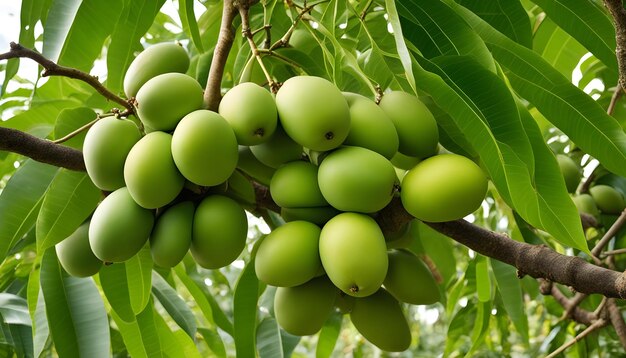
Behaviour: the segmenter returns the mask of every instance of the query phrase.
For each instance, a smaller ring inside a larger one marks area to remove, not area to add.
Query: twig
[[[250,28],[249,19],[249,10],[247,4],[240,4],[238,8],[242,21],[242,34],[247,40],[253,56],[255,57],[267,80],[271,91],[274,93],[276,93],[278,89],[278,85],[272,78],[263,62],[262,57],[256,44],[254,41],[253,34]]]
[[[564,306],[565,310],[563,314],[562,319],[571,317],[571,316],[573,312],[588,295],[583,293],[577,292],[572,299],[571,298],[566,306]]]
[[[598,257],[601,252],[611,239],[613,238],[626,222],[626,210],[624,209],[618,218],[601,239],[591,251],[592,255],[597,262],[599,261]]]
[[[603,319],[599,319],[589,326],[582,332],[576,336],[571,340],[565,343],[545,358],[552,358],[565,351],[565,350],[584,338],[588,335],[594,331],[603,327],[607,325],[607,321]]]
[[[624,349],[626,349],[626,323],[622,315],[621,311],[617,305],[615,299],[611,298],[612,299],[608,299],[607,305],[609,318],[611,323],[615,330],[619,338],[621,344]]]
[[[602,252],[600,257],[602,258],[614,255],[625,254],[626,252],[626,248],[621,248],[623,249],[619,249]]]
[[[570,316],[573,319],[577,322],[582,324],[589,325],[598,318],[595,314],[586,310],[582,309],[576,305],[572,305],[572,301],[561,292],[555,284],[551,284],[546,292],[542,291],[543,294],[548,294],[552,296],[561,306],[565,308],[569,307],[573,307]],[[548,281],[545,280],[539,280],[542,286]]]
[[[604,3],[612,17],[613,17],[616,36],[616,55],[618,64],[619,76],[619,83],[622,88],[626,88],[626,48],[624,48],[624,44],[626,44],[626,10],[624,7],[622,0],[604,0]]]
[[[304,6],[293,21],[290,27],[282,37],[268,48],[272,51],[278,48],[283,47],[287,45],[296,27],[299,22],[304,16],[312,11],[315,6],[322,3],[328,2],[331,0],[323,0],[310,4],[304,3]]]
[[[619,82],[611,98],[611,100],[607,109],[607,113],[608,115],[612,115],[613,113],[618,100],[621,98],[624,92]]]
[[[77,69],[61,66],[46,58],[37,51],[26,48],[19,44],[12,42],[10,44],[10,51],[0,55],[0,60],[15,58],[29,58],[40,64],[44,69],[42,76],[62,76],[80,80],[88,84],[101,94],[106,98],[123,106],[130,112],[134,112],[134,108],[130,102],[114,94],[101,84],[96,76],[90,75]]]
[[[365,18],[367,14],[368,9],[370,8],[373,2],[373,0],[369,0],[361,13],[359,17],[360,17],[361,20],[365,20]]]

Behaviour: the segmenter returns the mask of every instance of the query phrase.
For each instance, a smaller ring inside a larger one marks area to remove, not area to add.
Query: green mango
[[[142,86],[149,80],[155,76],[170,72],[185,73],[189,67],[190,61],[188,54],[183,47],[175,43],[158,43],[150,46],[140,53],[131,63],[126,72],[124,79],[124,91],[128,99],[134,97]]]
[[[342,290],[338,290],[334,305],[338,310],[340,312],[343,314],[347,314],[351,312],[354,303],[356,299],[355,297],[345,294]]]
[[[411,94],[399,91],[394,91],[384,95],[379,104],[379,105],[394,123],[399,139],[399,152],[408,156],[417,157],[421,159],[437,154],[439,137],[437,124],[434,117],[426,106],[418,98]]]
[[[282,207],[291,208],[326,206],[328,204],[321,192],[318,183],[318,167],[308,162],[302,161],[293,161],[285,164],[276,170],[270,182],[270,193],[275,203]]]
[[[238,148],[238,157],[237,168],[257,182],[266,186],[269,186],[272,177],[275,171],[276,170],[260,162],[252,153],[249,147],[240,145]]]
[[[90,178],[97,187],[110,192],[125,186],[124,177],[124,163],[131,149],[141,138],[141,133],[135,123],[129,120],[123,120],[112,117],[107,117],[101,119],[92,126],[88,131],[85,138],[83,146],[83,153],[86,170]]]
[[[372,100],[364,96],[354,93],[348,93],[344,92],[343,94],[348,103],[350,112],[350,130],[348,135],[343,144],[345,145],[362,147],[377,152],[389,160],[397,153],[399,143],[398,134],[394,125],[385,112]]]
[[[134,200],[144,208],[152,209],[162,207],[174,200],[184,187],[185,179],[177,168],[172,157],[171,145],[172,141],[172,134],[156,131],[146,135],[133,146],[129,153],[124,166],[124,176],[127,187]]]
[[[280,213],[283,219],[287,222],[302,220],[310,222],[317,225],[321,227],[333,217],[340,213],[338,210],[330,206],[324,206],[320,207],[289,208],[282,208]]]
[[[420,220],[428,222],[438,222],[451,221],[463,218],[478,209],[485,197],[488,187],[488,181],[481,168],[468,158],[454,154],[442,154],[423,160],[406,174],[402,182],[401,191],[401,199],[404,207],[411,215]]]
[[[581,194],[573,197],[572,199],[578,210],[580,212],[586,213],[595,217],[596,218],[600,218],[600,213],[597,205],[592,196],[588,194]]]
[[[136,101],[137,115],[144,124],[154,130],[169,131],[173,130],[181,119],[189,113],[202,108],[203,104],[203,89],[195,79],[185,74],[177,73],[165,73],[152,78],[145,83],[139,90],[136,96]]]
[[[298,76],[287,79],[276,94],[276,101],[280,122],[286,133],[297,143],[304,147],[319,151],[325,151],[338,147],[346,138],[350,129],[350,114],[348,104],[337,87],[332,83],[320,77],[308,76]]]
[[[276,228],[264,238],[258,248],[255,260],[255,268],[257,276],[260,280],[272,286],[289,287],[300,285],[314,278],[322,266],[319,251],[319,240],[321,229],[314,224],[304,221],[292,221]]]
[[[570,157],[559,153],[556,157],[560,170],[563,176],[565,181],[566,187],[569,193],[574,193],[579,185],[582,178],[582,170],[578,164]]]
[[[386,277],[383,283],[385,289],[397,299],[402,302],[418,305],[423,305],[432,304],[439,301],[440,297],[439,290],[432,274],[430,270],[422,260],[414,254],[410,252],[402,250],[393,250],[388,253],[389,264]]]
[[[595,185],[589,189],[589,193],[593,198],[597,206],[603,213],[608,214],[619,214],[623,211],[626,206],[625,200],[621,193],[612,187],[607,185]]]
[[[299,336],[312,335],[319,331],[332,312],[337,290],[325,275],[313,279],[301,285],[293,287],[278,287],[275,294],[274,301],[274,311],[277,322],[288,333]]]
[[[406,170],[410,170],[411,169],[420,162],[420,159],[416,157],[413,157],[405,155],[399,152],[397,152],[390,160],[393,165],[398,168]]]
[[[337,287],[347,294],[357,297],[364,297],[372,294],[378,290],[386,276],[388,264],[387,250],[384,237],[377,223],[369,216],[357,213],[341,213],[327,222],[322,229],[319,243],[320,257],[324,268],[328,276]]]
[[[234,87],[225,94],[220,103],[218,112],[226,119],[231,126],[236,136],[238,143],[242,145],[256,145],[267,141],[275,131],[278,121],[276,105],[274,98],[270,92],[257,84],[250,82],[244,82]]]
[[[170,207],[157,218],[154,228],[150,237],[150,245],[152,257],[155,264],[162,267],[170,268],[176,266],[184,257],[189,250],[191,244],[193,219],[195,208],[193,203],[189,201],[185,201]]]
[[[217,269],[229,265],[239,256],[244,249],[247,237],[248,225],[246,213],[238,203],[228,197],[219,195],[211,195],[201,201],[196,210],[193,223],[191,253],[196,262],[201,266],[208,269]]]
[[[89,222],[85,222],[80,226],[69,236],[54,246],[60,263],[66,272],[75,277],[87,277],[95,274],[101,269],[103,262],[94,255],[89,242]]]
[[[384,232],[387,248],[387,249],[400,248],[408,248],[412,243],[417,236],[415,232],[414,225],[415,219],[401,226],[400,229],[394,232]]]
[[[387,158],[371,150],[359,147],[343,147],[329,154],[320,164],[318,174],[318,183],[324,198],[335,208],[342,211],[350,211],[368,213],[376,212],[384,208],[393,198],[398,182],[394,168]]]
[[[206,110],[198,110],[187,114],[180,122],[173,133],[171,146],[173,159],[177,167],[185,178],[195,184],[203,186],[213,186],[218,185],[226,181],[236,168],[238,157],[238,147],[234,132],[225,119],[217,113]]]
[[[128,189],[123,187],[108,195],[97,207],[92,217],[89,228],[89,242],[92,250],[96,257],[105,262],[123,262],[134,256],[144,245],[147,241],[153,228],[154,222],[154,212],[138,205],[132,198]]]
[[[250,147],[251,151],[258,161],[267,166],[275,169],[279,168],[282,164],[293,161],[300,160],[302,156],[303,150],[302,146],[293,141],[284,131],[279,125],[272,136],[266,142]]]
[[[381,289],[370,296],[356,299],[352,307],[350,314],[350,318],[356,329],[370,342],[382,350],[390,352],[399,352],[407,350],[411,343],[411,332],[406,318],[399,303],[393,296],[383,289]]]
[[[234,171],[227,181],[227,189],[224,195],[228,196],[241,204],[250,207],[256,207],[256,193],[254,187],[248,178],[238,171]]]

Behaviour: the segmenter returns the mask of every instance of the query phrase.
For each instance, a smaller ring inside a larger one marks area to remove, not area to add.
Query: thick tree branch
[[[42,76],[62,76],[80,80],[88,84],[106,98],[123,106],[130,112],[134,111],[132,104],[128,101],[116,95],[110,91],[100,83],[97,77],[73,68],[61,66],[46,58],[37,51],[26,48],[19,44],[12,42],[10,44],[10,51],[0,55],[0,60],[15,58],[29,58],[40,64],[44,69]]]
[[[45,139],[41,139],[15,129],[0,127],[0,150],[14,152],[31,158],[37,161],[73,170],[84,171],[85,169],[82,152],[75,149],[57,144]]]
[[[604,0],[604,3],[613,18],[616,35],[616,54],[619,72],[619,83],[622,88],[626,88],[626,14],[626,10],[624,7],[622,0]]]
[[[234,4],[233,0],[225,0],[223,6],[222,18],[220,28],[218,40],[215,48],[209,72],[207,83],[204,94],[204,100],[205,108],[210,110],[217,111],[220,101],[222,97],[221,92],[221,86],[225,65],[234,40],[235,35],[232,23],[238,11]]]

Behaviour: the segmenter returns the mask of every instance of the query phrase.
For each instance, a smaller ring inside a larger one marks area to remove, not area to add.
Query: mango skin
[[[432,304],[439,301],[440,297],[438,288],[432,273],[423,261],[413,253],[402,250],[393,250],[388,253],[389,263],[387,274],[383,284],[386,290],[394,296],[399,301],[416,305],[423,305]]]
[[[399,144],[398,134],[394,125],[385,112],[372,100],[364,96],[354,93],[342,93],[348,102],[350,113],[350,130],[348,135],[343,144],[351,146],[357,146],[372,150],[384,156],[385,158],[390,159],[397,153]]]
[[[286,80],[275,96],[280,122],[286,133],[296,142],[304,147],[319,151],[325,151],[338,147],[346,138],[350,129],[350,114],[347,102],[337,87],[329,81],[320,77],[308,76],[297,76]]]
[[[228,91],[221,100],[218,111],[228,122],[231,126],[236,136],[238,143],[242,145],[256,145],[267,141],[275,131],[278,120],[276,105],[273,97],[271,93],[262,87],[252,82],[247,82],[239,84]]]
[[[407,350],[411,343],[411,332],[408,323],[399,303],[393,296],[383,289],[368,297],[356,299],[352,307],[350,314],[351,321],[360,333],[370,342],[382,350],[390,352],[399,352]]]
[[[423,160],[406,174],[402,182],[401,197],[404,208],[415,218],[428,222],[442,222],[460,219],[474,212],[480,205],[485,197],[488,187],[488,181],[481,168],[468,158],[454,154],[442,154]]]
[[[397,152],[390,160],[393,165],[397,168],[403,169],[405,170],[409,170],[411,169],[420,162],[420,159],[416,157],[411,157],[403,154],[399,152]]]
[[[185,182],[184,178],[178,170],[172,158],[171,146],[172,140],[172,135],[158,131],[148,134],[135,144],[129,153],[124,166],[124,176],[127,187],[134,200],[144,208],[151,209],[162,207],[174,200],[183,188]]]
[[[142,86],[150,79],[158,75],[172,72],[185,73],[189,67],[190,61],[188,54],[183,47],[175,43],[158,43],[150,46],[140,53],[130,64],[124,78],[124,91],[128,99],[134,97]]]
[[[233,132],[227,121],[217,113],[206,110],[198,110],[188,114],[180,121],[173,134],[171,146],[173,159],[177,167],[185,178],[193,183],[204,186],[214,186],[225,182],[235,170],[238,159],[238,148],[237,141]]]
[[[141,207],[132,198],[126,187],[117,190],[107,196],[99,205],[93,214],[89,228],[89,244],[96,257],[105,262],[123,262],[134,256],[144,245],[147,241],[153,228],[154,222],[154,216],[153,211]]]
[[[162,267],[170,268],[176,266],[184,257],[188,251],[191,244],[193,219],[195,208],[193,203],[189,201],[185,201],[177,204],[169,208],[157,218],[154,228],[150,237],[150,245],[152,257],[155,264]]]
[[[275,171],[270,183],[270,193],[273,199],[279,206],[289,208],[296,207],[309,207],[326,206],[328,204],[321,192],[318,183],[318,167],[308,162],[302,161],[293,161],[285,164]]]
[[[201,266],[208,269],[217,269],[228,265],[234,261],[244,249],[247,237],[248,225],[246,213],[238,203],[227,197],[219,195],[214,195],[204,198],[197,208],[194,216],[192,236],[191,253],[196,262]]]
[[[395,125],[399,140],[399,152],[408,156],[417,157],[421,159],[437,154],[439,137],[437,124],[433,116],[427,107],[416,97],[410,94],[399,91],[394,91],[384,95],[379,104]]]
[[[256,181],[264,185],[269,186],[272,177],[275,171],[276,170],[260,162],[252,153],[249,146],[238,146],[238,155],[237,168]]]
[[[582,178],[582,172],[581,168],[577,165],[573,159],[568,156],[559,153],[556,157],[560,170],[563,176],[565,181],[566,187],[569,193],[574,193],[579,185]]]
[[[326,276],[321,276],[298,286],[292,287],[281,287],[277,288],[274,299],[274,307],[275,317],[279,325],[288,333],[299,336],[312,335],[319,331],[332,312],[337,290]]]
[[[203,89],[195,79],[187,75],[179,73],[165,73],[152,78],[145,83],[139,90],[136,96],[137,108],[137,115],[144,124],[154,130],[166,131],[170,131],[174,129],[183,116],[191,112],[202,108],[203,102]]]
[[[314,207],[292,208],[281,208],[281,217],[287,222],[302,220],[310,222],[321,227],[333,217],[340,213],[339,211],[331,206],[323,206],[321,207]]]
[[[91,276],[100,271],[103,264],[101,260],[96,257],[91,249],[89,242],[89,222],[86,222],[77,228],[72,234],[62,241],[55,245],[55,249],[60,263],[66,272],[75,277],[86,277]]]
[[[358,147],[343,147],[329,154],[320,164],[318,174],[318,181],[321,192],[330,205],[342,211],[350,211],[366,213],[376,212],[384,208],[390,202],[394,195],[395,189],[398,184],[397,177],[393,166],[385,157],[373,151]]]
[[[597,205],[593,198],[590,194],[581,194],[573,197],[572,199],[579,212],[586,213],[595,217],[596,218],[600,218],[600,213]]]
[[[101,119],[92,126],[88,131],[85,138],[83,146],[83,152],[84,160],[87,172],[90,178],[97,187],[110,192],[125,186],[124,177],[124,164],[127,156],[131,149],[141,138],[141,133],[135,123],[129,120],[122,120],[111,117],[107,117]]]
[[[279,125],[272,136],[266,142],[250,147],[250,149],[254,156],[258,161],[267,166],[276,169],[285,163],[301,159],[303,150],[302,146],[291,139]]]
[[[322,266],[319,254],[319,238],[321,229],[314,224],[304,221],[294,221],[285,224],[275,229],[263,239],[258,249],[255,259],[255,268],[257,276],[260,280],[272,286],[289,287],[300,285],[314,278]]]
[[[383,234],[374,219],[367,215],[356,213],[341,213],[327,222],[322,229],[320,236],[319,247],[322,264],[330,280],[340,289],[347,294],[356,297],[364,297],[372,294],[378,290],[383,282],[387,273],[388,263],[387,251]]]
[[[625,200],[621,193],[612,187],[607,185],[595,185],[589,189],[589,193],[593,198],[597,206],[603,213],[610,214],[619,214],[623,211],[626,206]]]

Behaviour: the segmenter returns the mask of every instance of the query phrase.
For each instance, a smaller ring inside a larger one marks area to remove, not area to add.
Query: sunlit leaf
[[[156,297],[176,323],[187,333],[189,337],[195,337],[197,329],[195,317],[189,307],[182,298],[178,296],[177,292],[157,273],[153,271],[152,276],[152,291]]]

